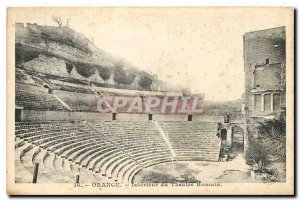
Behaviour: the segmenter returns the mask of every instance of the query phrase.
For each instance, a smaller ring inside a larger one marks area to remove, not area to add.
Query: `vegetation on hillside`
[[[25,47],[20,44],[16,44],[15,47],[15,63],[17,66],[21,66],[23,62],[24,63],[39,57],[39,56],[42,52],[42,51],[35,49],[37,48]]]
[[[105,81],[109,79],[111,74],[112,73],[110,68],[106,67],[99,67],[97,68],[98,70],[99,76]]]
[[[272,159],[272,160],[281,161],[285,161],[286,157],[286,122],[284,118],[280,118],[279,120],[276,119],[268,120],[265,122],[260,124],[259,128],[258,126],[259,132],[259,142],[265,147],[266,147],[268,155],[273,158]]]
[[[143,78],[142,76],[138,82],[139,86],[144,89],[149,90],[150,90],[152,84],[152,80],[147,76],[144,75]]]
[[[257,127],[258,131],[258,136],[256,138],[249,136],[249,147],[246,154],[246,160],[247,164],[251,165],[255,168],[257,172],[264,172],[269,171],[265,168],[270,164],[276,162],[284,162],[286,159],[286,122],[284,118],[277,119],[267,120],[262,123]]]
[[[74,67],[73,64],[67,62],[66,65],[67,72],[70,74]]]
[[[243,117],[241,116],[242,112],[241,110],[242,106],[242,102],[241,99],[237,99],[239,100],[225,101],[216,101],[204,100],[203,105],[203,111],[202,115],[217,116],[221,116],[225,115],[225,114],[229,116],[231,122],[232,121],[237,120]]]
[[[118,84],[130,85],[134,80],[136,76],[134,73],[135,72],[127,71],[122,67],[120,66],[116,66],[114,69],[114,81]]]

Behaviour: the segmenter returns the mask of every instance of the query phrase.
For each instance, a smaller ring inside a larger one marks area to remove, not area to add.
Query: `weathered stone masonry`
[[[244,61],[245,83],[244,106],[244,110],[245,130],[247,134],[245,138],[256,132],[254,128],[258,121],[263,121],[264,119],[277,118],[282,114],[285,114],[285,100],[286,102],[285,88],[286,82],[285,77],[286,62],[285,27],[279,27],[270,29],[257,31],[253,32],[245,33],[244,38]],[[245,139],[245,144],[247,147],[247,139]]]

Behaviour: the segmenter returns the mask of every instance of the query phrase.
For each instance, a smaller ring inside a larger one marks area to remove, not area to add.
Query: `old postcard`
[[[107,8],[66,8],[28,8],[8,8],[7,16],[7,193],[13,195],[294,195],[294,9],[285,7],[205,7]]]

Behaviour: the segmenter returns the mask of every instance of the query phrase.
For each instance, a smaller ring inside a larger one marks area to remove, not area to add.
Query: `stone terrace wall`
[[[112,118],[112,114],[108,113],[102,113],[80,112],[74,112],[46,111],[25,110],[24,110],[23,109],[22,120],[25,121],[39,121],[58,120],[85,120],[89,121],[100,120],[111,120]]]
[[[85,120],[89,121],[106,120],[112,120],[112,113],[82,112],[78,112],[56,111],[45,111],[27,110],[23,110],[22,117],[22,121],[37,121],[60,120]],[[148,121],[148,114],[138,114],[118,113],[115,120],[126,121]],[[163,121],[188,121],[188,115],[171,115],[157,114],[153,114],[152,120]],[[193,115],[193,121],[221,122],[223,122],[224,118],[223,116],[209,116]]]

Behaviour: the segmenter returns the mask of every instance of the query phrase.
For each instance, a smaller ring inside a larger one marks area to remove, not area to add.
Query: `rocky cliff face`
[[[159,82],[157,78],[145,72],[137,70],[123,61],[121,61],[95,46],[86,38],[82,35],[67,27],[42,26],[28,23],[25,25],[21,23],[16,23],[15,43],[16,59],[16,66],[27,70],[64,77],[70,77],[96,83],[108,83],[116,86],[120,85],[124,88],[142,90],[159,90]]]

